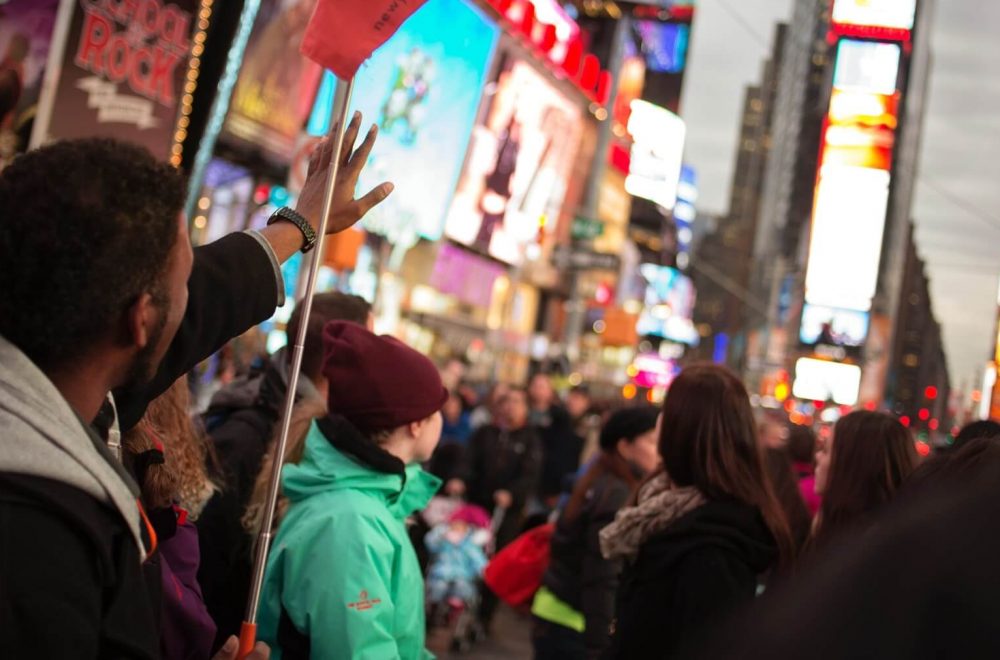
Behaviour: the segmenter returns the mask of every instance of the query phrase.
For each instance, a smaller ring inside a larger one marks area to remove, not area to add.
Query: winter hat
[[[344,321],[331,321],[325,326],[323,335],[324,355],[323,375],[329,380],[328,410],[345,418],[363,433],[390,430],[428,418],[441,409],[448,397],[437,369],[429,359],[392,337],[375,335],[360,325]]]
[[[465,504],[456,509],[449,518],[449,522],[461,521],[471,526],[483,529],[489,529],[491,522],[490,515],[482,508],[478,506],[469,504]]]
[[[641,435],[655,428],[659,410],[653,407],[645,406],[619,410],[610,417],[601,432],[599,442],[601,449],[610,450],[616,446],[619,440],[625,439],[631,442]]]

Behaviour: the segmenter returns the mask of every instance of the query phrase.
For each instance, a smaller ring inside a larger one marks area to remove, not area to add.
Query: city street
[[[532,656],[530,637],[531,621],[527,616],[518,614],[506,606],[502,606],[497,612],[492,635],[474,646],[468,653],[450,652],[449,645],[451,640],[446,630],[435,630],[428,638],[428,648],[440,658],[475,660],[526,660]]]

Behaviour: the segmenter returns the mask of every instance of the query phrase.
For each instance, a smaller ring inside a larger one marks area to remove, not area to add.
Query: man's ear
[[[147,292],[143,292],[126,313],[126,328],[127,332],[126,341],[132,344],[137,349],[144,349],[149,343],[151,336],[151,329],[156,325],[158,314],[162,313],[154,304],[152,296]]]

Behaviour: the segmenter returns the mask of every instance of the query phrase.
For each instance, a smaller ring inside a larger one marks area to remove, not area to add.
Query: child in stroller
[[[481,507],[465,504],[455,509],[448,517],[447,522],[436,525],[426,537],[425,543],[432,556],[426,581],[429,622],[431,626],[444,624],[455,625],[454,646],[458,648],[467,647],[474,632],[470,629],[477,618],[481,578],[487,562],[487,550],[492,541],[492,534],[490,530],[490,516]]]

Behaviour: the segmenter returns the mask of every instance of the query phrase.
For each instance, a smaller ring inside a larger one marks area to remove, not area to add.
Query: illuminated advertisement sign
[[[316,0],[263,0],[256,16],[247,49],[242,63],[224,128],[226,134],[263,150],[278,162],[289,163],[295,158],[296,145],[303,126],[310,112],[322,71],[321,67],[300,55],[299,49],[306,27],[316,5]]]
[[[840,329],[826,328],[843,340],[832,345],[855,346],[863,343],[867,330],[867,315],[861,314],[869,311],[876,290],[890,186],[892,161],[900,98],[897,87],[901,53],[898,45],[843,39],[838,46],[830,105],[823,137],[819,174],[814,204],[806,281],[806,301],[800,338],[805,345],[817,344],[825,323],[835,323]]]
[[[873,93],[890,95],[896,93],[901,51],[900,46],[894,44],[846,39],[842,39],[839,43],[833,83],[835,89],[864,91]]]
[[[832,13],[832,20],[835,25],[847,28],[851,26],[882,28],[908,31],[913,29],[917,0],[835,0]]]
[[[682,159],[686,130],[685,123],[678,116],[666,109],[643,100],[636,100],[631,103],[632,110],[627,129],[633,138],[630,167],[630,171],[625,183],[626,191],[631,195],[650,200],[668,211],[672,209],[676,201],[682,166]]]
[[[859,347],[863,345],[868,334],[869,324],[869,313],[806,304],[803,309],[802,325],[800,331],[800,340],[803,345],[810,346],[820,345],[846,347]]]
[[[861,378],[861,368],[855,365],[805,358],[796,361],[793,389],[794,396],[800,399],[825,402],[832,401],[839,405],[853,406],[857,404]]]
[[[889,191],[890,173],[884,170],[856,167],[837,167],[823,169],[817,189],[806,279],[806,299],[809,303],[831,307],[869,311],[876,289]]]
[[[395,192],[366,216],[361,227],[387,237],[394,243],[413,244],[418,236],[434,241],[441,237],[447,210],[459,176],[480,103],[487,70],[499,31],[480,11],[462,0],[429,0],[367,61],[356,78],[352,108],[361,112],[367,124],[378,123],[379,137],[358,182],[359,195],[386,181],[394,182]]]
[[[48,125],[35,126],[34,142],[106,136],[147,147],[158,159],[181,153],[172,149],[180,109],[190,111],[193,88],[189,82],[197,73],[189,73],[193,40],[200,30],[197,15],[200,4],[195,0],[163,0],[156,2],[97,2],[92,1],[61,3],[68,13],[62,62],[46,75],[55,77],[45,83],[42,95],[53,110]],[[4,75],[3,99],[17,103],[34,61],[27,59],[36,45],[37,32],[22,23],[22,30],[10,38],[0,69]],[[26,8],[4,2],[0,11],[2,19],[25,18]],[[44,9],[49,2],[28,2],[36,12],[30,21],[45,21]]]
[[[694,305],[696,296],[693,281],[674,268],[652,264],[643,264],[640,268],[640,272],[647,284],[644,297],[644,307],[636,328],[639,335],[646,336],[654,336],[689,345],[696,345],[699,340],[698,334],[692,323]]]
[[[643,353],[636,356],[635,360],[628,372],[635,374],[632,378],[635,385],[646,388],[665,388],[669,386],[678,374],[680,370],[675,360],[662,357],[656,353]]]
[[[685,68],[689,40],[690,26],[682,23],[672,23],[657,21],[637,21],[634,28],[638,33],[644,46],[644,54],[648,70],[657,73],[682,73]]]
[[[451,239],[511,264],[521,264],[525,259],[528,246],[538,243],[540,233],[553,235],[561,213],[585,127],[580,107],[561,93],[527,62],[509,56],[501,66],[497,80],[491,84],[490,104],[482,123],[474,127],[465,164],[445,224],[445,234]]]

